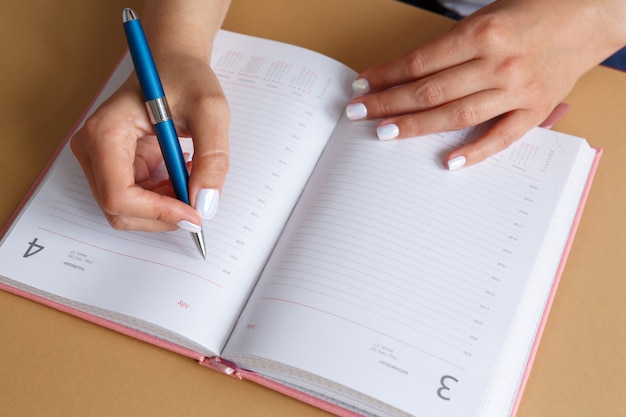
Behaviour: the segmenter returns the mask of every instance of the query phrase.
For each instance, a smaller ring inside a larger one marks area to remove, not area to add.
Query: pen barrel
[[[148,101],[163,97],[165,96],[161,81],[150,49],[141,24],[139,19],[127,21],[123,25],[134,66],[144,99],[144,101]]]
[[[123,26],[135,70],[148,111],[149,116],[153,125],[170,179],[177,199],[189,205],[188,186],[189,177],[186,165],[175,128],[170,114],[162,85],[152,54],[139,19],[133,19],[124,22]]]
[[[189,205],[190,201],[188,192],[189,176],[177,133],[172,119],[158,72],[141,23],[132,9],[126,8],[123,12],[123,25],[129,49],[146,106],[148,114],[157,138],[168,174],[177,199]],[[202,231],[198,233],[192,233],[194,240],[204,259],[206,259],[206,251]]]
[[[188,193],[188,182],[189,176],[187,168],[173,122],[170,119],[153,125],[170,179],[175,193],[178,200],[190,204]]]

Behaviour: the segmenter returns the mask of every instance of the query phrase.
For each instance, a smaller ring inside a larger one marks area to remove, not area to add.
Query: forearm
[[[147,0],[145,6],[142,18],[145,31],[150,41],[153,52],[157,56],[162,54],[181,53],[205,59],[209,63],[214,37],[222,24],[230,4],[230,0]]]

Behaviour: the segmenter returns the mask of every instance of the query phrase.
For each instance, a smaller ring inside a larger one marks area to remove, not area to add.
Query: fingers
[[[196,104],[187,123],[194,145],[194,152],[189,183],[189,194],[191,203],[205,220],[213,217],[217,211],[220,194],[229,169],[229,130],[230,114],[226,100],[220,89],[220,94],[214,94]]]
[[[507,148],[518,139],[522,137],[525,133],[538,124],[540,120],[535,112],[528,110],[516,110],[505,115],[494,123],[487,131],[486,133],[476,140],[452,151],[445,157],[446,165],[449,170],[455,170],[473,165],[481,162],[491,156]]]
[[[377,93],[372,93],[354,100],[346,109],[347,116],[353,120],[364,118],[385,118],[377,127],[377,136],[382,140],[420,136],[436,132],[458,130],[477,125],[502,115],[483,136],[475,141],[451,152],[445,157],[445,164],[451,171],[473,165],[506,148],[543,120],[542,111],[531,108],[515,101],[507,91],[499,88],[491,88],[490,81],[481,74],[481,66],[477,60],[466,64],[462,67],[456,67],[418,81]]]
[[[358,120],[366,117],[372,119],[414,113],[434,108],[470,95],[478,91],[493,89],[493,80],[486,78],[480,61],[476,60],[465,64],[445,70],[431,76],[380,92],[372,93],[356,98],[347,106],[346,113],[351,120]]]
[[[513,25],[507,10],[496,17],[494,13],[476,14],[458,23],[446,34],[396,59],[363,72],[353,84],[353,89],[359,96],[353,98],[346,108],[346,115],[350,120],[381,119],[376,132],[380,140],[400,139],[467,128],[500,117],[482,138],[449,154],[445,161],[449,169],[472,165],[505,148],[531,128],[541,123],[567,92],[574,78],[562,71],[556,78],[546,64],[555,60],[554,54],[537,47],[536,38],[523,36],[527,33],[517,25]],[[540,46],[545,44],[544,39],[540,39]]]
[[[229,146],[228,137],[229,115],[227,106],[214,102],[201,104],[198,108],[191,128],[191,132],[194,144],[193,166],[190,181],[190,194],[205,188],[212,188],[221,189],[225,180],[229,166]]]
[[[454,36],[449,32],[427,44],[413,50],[390,61],[373,67],[362,73],[353,85],[355,92],[360,93],[376,92],[415,81],[466,62],[476,57],[476,52],[466,44],[462,37]]]
[[[482,123],[513,109],[507,107],[507,103],[503,102],[504,97],[496,90],[484,90],[464,98],[429,110],[388,118],[382,122],[378,129],[379,139],[384,140],[420,136],[436,132],[462,129]],[[392,125],[396,126],[395,132],[397,136],[391,137],[385,135],[386,131]]]
[[[139,184],[149,187],[151,172],[162,159],[155,158],[155,152],[147,150],[150,146],[141,141],[151,128],[142,101],[133,93],[121,91],[95,112],[72,138],[71,147],[83,170],[95,199],[110,224],[119,230],[165,231],[177,229],[181,220],[197,226],[202,223],[200,217],[193,208],[171,197],[171,191],[160,194],[149,188],[143,188]],[[152,138],[153,144],[158,147]]]
[[[219,83],[207,62],[197,57],[184,54],[173,54],[165,61],[162,72],[167,91],[171,93],[169,103],[178,132],[191,136],[194,143],[193,161],[190,165],[189,192],[191,206],[177,200],[173,195],[171,184],[160,182],[155,173],[163,160],[136,83],[130,80],[113,97],[99,108],[72,140],[72,148],[84,171],[95,198],[112,227],[122,230],[162,231],[182,228],[189,231],[198,231],[204,219],[214,217],[229,165],[228,154],[229,108]]]

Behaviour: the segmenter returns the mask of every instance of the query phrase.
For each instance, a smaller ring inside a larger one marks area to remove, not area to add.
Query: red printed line
[[[99,250],[107,252],[120,256],[164,267],[180,272],[184,273],[207,282],[220,288],[223,286],[207,278],[186,270],[180,268],[146,259],[137,257],[114,251],[85,242],[59,233],[45,228],[40,226],[39,229],[43,230],[49,233],[65,238]]]
[[[263,297],[264,300],[283,302],[307,308],[333,317],[384,336],[389,338],[413,349],[459,369],[464,371],[465,369],[461,366],[438,356],[402,340],[376,329],[370,327],[364,324],[330,312],[326,310],[323,310],[313,306],[289,300],[271,297]]]

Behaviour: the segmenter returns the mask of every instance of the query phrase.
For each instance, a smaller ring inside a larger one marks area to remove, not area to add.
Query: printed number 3
[[[450,380],[454,381],[456,384],[458,381],[458,379],[452,376],[448,375],[445,375],[441,377],[440,382],[440,387],[437,391],[437,393],[438,397],[442,399],[442,400],[449,401],[450,397],[446,395],[446,391],[450,391],[450,387],[447,385],[447,381]]]

